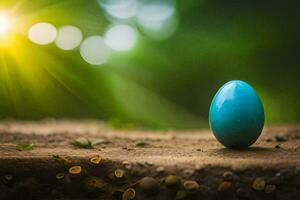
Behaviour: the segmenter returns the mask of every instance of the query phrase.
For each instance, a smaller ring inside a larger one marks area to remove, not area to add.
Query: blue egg
[[[238,80],[233,80],[223,85],[218,91],[214,97],[211,104],[209,114],[209,118],[210,126],[216,139],[225,146],[231,148],[245,148],[250,146],[257,140],[261,133],[264,125],[264,111],[263,106],[260,99],[254,89],[250,85],[245,82]]]

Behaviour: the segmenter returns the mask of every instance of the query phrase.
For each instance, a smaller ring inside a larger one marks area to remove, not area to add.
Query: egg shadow
[[[226,148],[211,149],[210,153],[216,156],[220,156],[230,158],[252,157],[256,156],[257,157],[263,157],[270,156],[273,154],[278,153],[279,149],[272,148],[258,147],[251,147],[247,148],[240,149]]]

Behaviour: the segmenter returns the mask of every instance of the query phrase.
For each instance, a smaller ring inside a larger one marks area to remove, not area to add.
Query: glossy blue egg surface
[[[245,148],[250,146],[257,140],[261,133],[264,125],[264,111],[263,106],[260,99],[254,89],[250,85],[245,82],[238,80],[234,80],[227,83],[221,87],[214,97],[211,104],[209,114],[209,118],[210,126],[217,140],[225,146],[231,148]]]

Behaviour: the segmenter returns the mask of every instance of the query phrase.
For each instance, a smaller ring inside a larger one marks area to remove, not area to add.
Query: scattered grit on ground
[[[0,199],[121,199],[125,200],[134,199],[166,200],[181,199],[300,199],[300,125],[286,125],[265,127],[262,135],[252,148],[241,150],[226,149],[217,142],[210,131],[185,131],[175,132],[171,131],[163,132],[114,130],[97,121],[64,121],[46,120],[37,122],[24,122],[4,121],[0,123]]]

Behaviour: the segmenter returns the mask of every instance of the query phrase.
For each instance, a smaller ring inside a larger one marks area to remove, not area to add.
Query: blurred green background
[[[267,123],[293,123],[300,122],[300,57],[299,53],[300,39],[300,14],[298,1],[257,1],[188,0],[173,2],[175,7],[176,30],[166,38],[154,38],[139,27],[135,19],[119,20],[109,18],[97,0],[0,0],[0,12],[9,10],[18,19],[15,25],[17,30],[11,42],[0,41],[0,118],[39,119],[47,117],[64,118],[92,118],[103,119],[114,126],[122,128],[143,127],[165,129],[197,128],[208,127],[208,110],[211,101],[218,88],[231,79],[240,79],[249,83],[256,89],[264,104]],[[53,44],[42,46],[35,44],[28,39],[27,33],[31,25],[40,22],[48,22],[58,27],[65,25],[74,25],[80,28],[85,38],[92,35],[103,35],[111,23],[129,24],[138,30],[138,40],[133,48],[125,52],[113,52],[108,62],[100,66],[94,66],[85,62],[81,57],[78,49],[71,51],[62,51]]]

